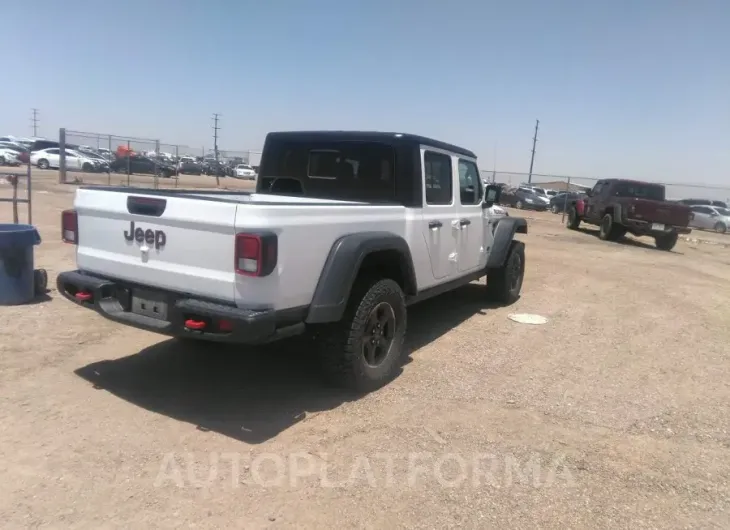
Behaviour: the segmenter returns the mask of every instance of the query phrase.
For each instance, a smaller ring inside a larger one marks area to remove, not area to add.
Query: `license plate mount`
[[[652,231],[665,231],[665,225],[660,223],[652,223],[651,227]]]
[[[168,308],[166,297],[158,292],[135,289],[132,292],[132,299],[131,310],[133,313],[161,320],[167,320]]]

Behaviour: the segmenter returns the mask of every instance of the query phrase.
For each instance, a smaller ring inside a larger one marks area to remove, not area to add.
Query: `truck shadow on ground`
[[[596,238],[600,242],[608,244],[617,244],[627,246],[652,250],[656,251],[658,250],[654,244],[648,243],[638,239],[636,239],[628,235],[621,238],[616,241],[601,241],[599,238],[599,229],[591,229],[583,227],[579,227],[576,231],[577,232],[590,235]],[[669,251],[678,254],[683,254],[675,250]],[[654,241],[647,237],[647,241]]]
[[[183,344],[173,339],[165,340],[127,357],[97,362],[78,369],[75,373],[93,385],[142,408],[196,425],[199,430],[216,432],[247,443],[258,444],[268,440],[314,413],[333,409],[344,403],[362,397],[325,385],[322,381],[311,341],[295,338],[264,347],[235,347],[210,344]],[[406,365],[411,361],[411,353],[443,335],[475,314],[484,314],[486,310],[496,306],[487,302],[483,280],[409,308],[409,315]]]

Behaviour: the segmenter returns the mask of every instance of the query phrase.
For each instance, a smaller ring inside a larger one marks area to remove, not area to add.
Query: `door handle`
[[[436,221],[430,221],[428,225],[430,229],[442,228],[442,222],[438,220],[434,220]]]
[[[471,224],[471,221],[468,219],[461,219],[459,222],[460,226],[466,226]]]

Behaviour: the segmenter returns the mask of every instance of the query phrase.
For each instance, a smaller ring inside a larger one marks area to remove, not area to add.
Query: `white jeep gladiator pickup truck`
[[[57,280],[58,291],[68,299],[116,322],[167,335],[222,342],[257,344],[305,333],[314,340],[325,372],[337,383],[359,391],[373,390],[396,375],[403,354],[407,320],[407,306],[486,276],[485,296],[509,305],[519,297],[525,268],[524,243],[514,240],[515,233],[527,233],[527,222],[494,207],[501,188],[482,184],[474,152],[420,136],[395,133],[324,131],[269,133],[266,138],[255,192],[82,187],[77,190],[73,209],[62,213],[62,240],[76,245],[77,270],[61,273]]]

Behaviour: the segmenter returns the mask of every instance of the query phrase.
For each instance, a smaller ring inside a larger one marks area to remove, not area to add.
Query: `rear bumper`
[[[665,229],[663,230],[654,230],[652,227],[653,223],[642,220],[628,219],[622,222],[632,233],[639,235],[649,235],[654,236],[671,233],[683,234],[687,234],[691,233],[691,228],[669,225],[664,225]]]
[[[193,298],[177,293],[95,276],[79,271],[68,271],[57,275],[57,290],[67,299],[78,305],[93,310],[112,321],[145,330],[171,336],[195,338],[217,342],[245,344],[262,344],[300,333],[304,331],[303,312],[301,318],[294,312],[283,319],[281,313],[274,310],[252,310]],[[162,319],[132,312],[133,292],[140,289],[152,293],[166,304],[166,315]],[[185,324],[191,320],[206,324],[202,330],[189,329]],[[82,300],[78,293],[89,293],[88,300]]]

